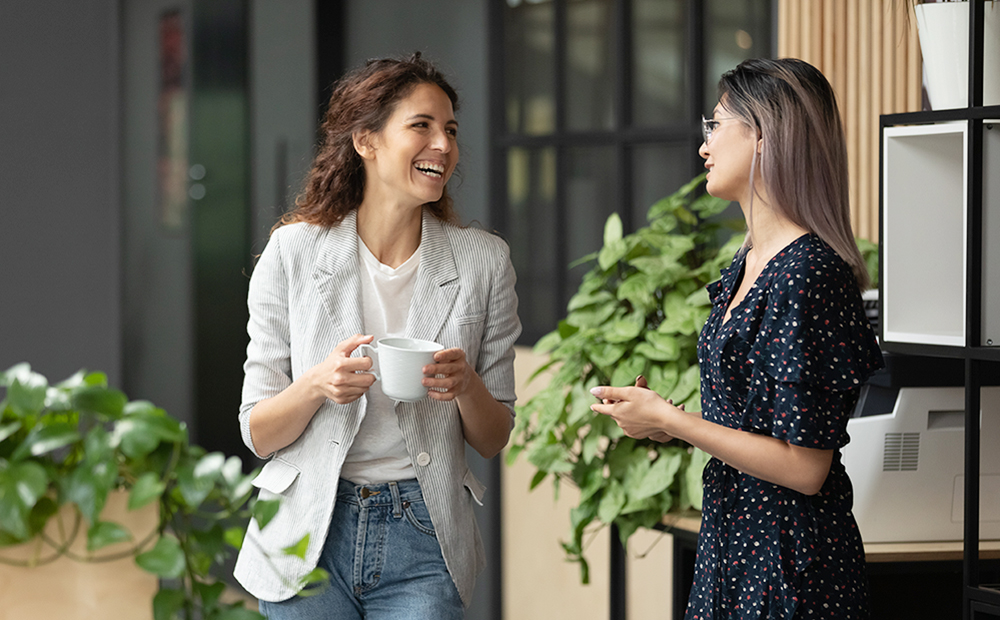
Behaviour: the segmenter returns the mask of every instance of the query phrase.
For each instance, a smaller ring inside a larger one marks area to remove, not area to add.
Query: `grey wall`
[[[113,385],[121,378],[119,218],[118,74],[119,22],[116,0],[3,0],[0,4],[0,266],[0,369],[24,360],[54,381],[66,377],[81,368],[106,371]]]
[[[416,2],[405,0],[352,0],[347,3],[347,66],[352,69],[372,57],[407,55],[417,50],[436,64],[459,94],[460,110],[457,117],[460,124],[459,141],[460,149],[459,178],[450,181],[449,188],[462,221],[466,224],[476,220],[489,227],[487,163],[488,144],[487,103],[487,0],[442,0]]]
[[[250,66],[253,208],[253,253],[259,254],[275,221],[285,209],[293,205],[311,165],[317,124],[315,38],[313,0],[250,0]]]

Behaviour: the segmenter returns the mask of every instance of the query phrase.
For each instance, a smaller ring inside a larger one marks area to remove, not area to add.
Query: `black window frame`
[[[494,0],[489,3],[489,120],[489,211],[493,228],[503,235],[510,229],[508,186],[508,151],[513,148],[553,148],[556,160],[554,208],[556,222],[567,221],[567,151],[577,147],[612,146],[615,153],[617,187],[613,188],[618,213],[627,232],[645,224],[636,220],[631,174],[634,150],[644,145],[676,146],[690,153],[687,161],[677,163],[688,166],[688,179],[703,171],[703,162],[697,152],[701,144],[701,116],[714,102],[706,102],[706,6],[702,0],[688,0],[683,3],[686,42],[684,61],[685,110],[682,119],[656,127],[634,126],[632,116],[632,67],[633,59],[632,0],[613,0],[615,61],[614,74],[614,128],[607,130],[580,131],[567,129],[566,83],[567,79],[567,0],[551,0],[554,4],[554,131],[546,135],[509,134],[506,121],[505,0]],[[581,257],[568,255],[568,232],[558,225],[553,243],[557,263],[555,293],[563,309],[573,292],[569,263]],[[529,345],[556,326],[548,325],[541,329],[532,323],[532,317],[521,316],[525,327],[519,344]],[[770,5],[771,39],[768,43],[771,52],[775,48],[773,39],[775,7]]]

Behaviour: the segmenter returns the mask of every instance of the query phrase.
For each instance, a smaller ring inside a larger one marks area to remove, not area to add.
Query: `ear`
[[[763,142],[762,138],[758,140],[756,150],[758,154],[762,154],[762,148]]]
[[[371,143],[371,133],[366,131],[364,132],[356,132],[352,134],[353,145],[357,153],[364,159],[373,159],[375,150]]]

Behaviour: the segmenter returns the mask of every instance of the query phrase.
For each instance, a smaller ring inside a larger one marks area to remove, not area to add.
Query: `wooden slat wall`
[[[921,70],[915,18],[909,3],[898,0],[778,0],[778,57],[798,57],[813,64],[825,74],[835,89],[845,127],[848,148],[852,221],[855,235],[878,241],[879,114],[919,111],[921,103]]]

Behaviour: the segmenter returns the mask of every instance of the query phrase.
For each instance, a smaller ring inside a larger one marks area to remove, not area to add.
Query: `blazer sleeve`
[[[515,290],[516,277],[506,244],[498,240],[501,247],[497,265],[493,271],[486,310],[486,317],[478,361],[476,370],[486,387],[495,398],[509,409],[513,419],[516,397],[513,365],[514,357],[514,344],[522,329],[517,313],[518,300]]]
[[[251,411],[257,402],[276,395],[292,384],[291,353],[288,304],[288,277],[283,265],[279,231],[272,236],[260,257],[251,277],[248,296],[249,319],[247,328],[250,339],[247,349],[247,357],[244,367],[244,379],[239,419],[241,434],[245,444],[257,457],[266,458],[270,455],[261,455],[254,447],[250,432],[249,420]]]

